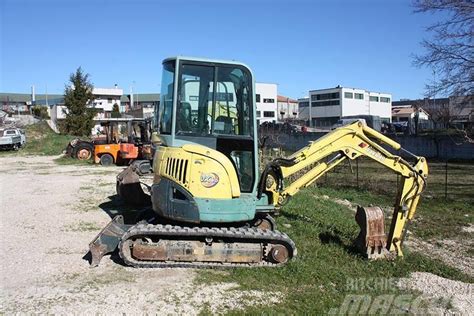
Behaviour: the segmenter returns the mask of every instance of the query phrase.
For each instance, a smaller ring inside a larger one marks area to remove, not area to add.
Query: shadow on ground
[[[141,207],[137,207],[128,205],[117,195],[113,195],[108,197],[108,201],[102,203],[98,206],[112,219],[116,216],[121,215],[123,216],[125,224],[134,224],[138,221],[142,219],[148,217],[145,215],[152,215],[153,212],[150,206]]]
[[[341,233],[337,231],[335,232],[331,231],[327,231],[319,234],[319,238],[322,244],[331,244],[336,245],[342,248],[348,253],[355,256],[362,257],[363,257],[359,250],[355,245],[354,243],[349,244],[349,245],[344,243],[341,239],[340,236]]]

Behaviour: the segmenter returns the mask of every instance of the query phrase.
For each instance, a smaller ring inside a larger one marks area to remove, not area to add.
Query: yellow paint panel
[[[237,176],[234,168],[232,164],[225,155],[203,146],[186,145],[181,148],[166,147],[162,146],[158,147],[156,157],[154,163],[154,170],[158,170],[160,177],[167,178],[185,187],[193,196],[201,198],[217,198],[228,199],[240,196],[240,188]]]

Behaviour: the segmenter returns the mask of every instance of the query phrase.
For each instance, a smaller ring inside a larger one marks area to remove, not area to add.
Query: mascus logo
[[[213,173],[202,173],[200,177],[200,181],[201,183],[204,187],[209,188],[213,187],[219,182],[219,178],[217,174]]]

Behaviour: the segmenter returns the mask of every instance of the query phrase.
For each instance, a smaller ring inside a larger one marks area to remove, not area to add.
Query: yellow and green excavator
[[[425,187],[428,170],[426,160],[406,151],[413,159],[409,162],[385,149],[402,150],[399,144],[358,121],[334,130],[288,157],[274,159],[259,172],[259,155],[255,99],[255,84],[252,72],[246,65],[236,62],[179,57],[163,60],[160,106],[155,109],[155,131],[152,136],[155,152],[152,165],[136,162],[117,176],[117,192],[125,201],[140,205],[151,204],[152,214],[132,223],[125,223],[122,216],[116,216],[90,244],[91,264],[97,267],[103,255],[117,250],[125,264],[136,267],[279,266],[296,256],[296,245],[287,235],[277,230],[272,216],[293,196],[345,160],[353,160],[366,156],[401,176],[400,184],[388,237],[384,231],[384,214],[379,207],[358,207],[356,220],[362,229],[355,242],[368,258],[382,258],[402,256],[402,243],[408,222],[413,219],[420,196]],[[139,176],[149,171],[153,177],[153,185],[142,185]],[[289,176],[294,180],[288,184]]]

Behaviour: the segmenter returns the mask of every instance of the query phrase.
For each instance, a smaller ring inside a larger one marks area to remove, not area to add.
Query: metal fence
[[[400,179],[398,175],[385,167],[368,158],[362,157],[354,161],[347,160],[330,171],[316,181],[316,185],[328,186],[339,188],[350,188],[363,189],[382,194],[391,194],[395,197]],[[427,180],[427,186],[423,194],[427,198],[441,198],[455,200],[459,200],[474,203],[474,162],[468,162],[432,161],[428,160],[429,172]],[[261,166],[274,158],[290,154],[279,149],[264,148],[262,152]],[[306,172],[304,169],[300,174],[295,175],[290,182]]]
[[[351,163],[346,162],[325,175],[320,181],[321,185],[349,187],[372,190],[379,193],[395,194],[398,187],[399,176],[382,166],[366,158],[360,158]],[[440,198],[465,201],[474,202],[474,163],[459,163],[446,161],[442,162],[436,161],[428,161],[429,168],[429,172],[424,196],[431,198]]]

